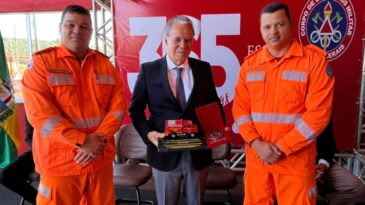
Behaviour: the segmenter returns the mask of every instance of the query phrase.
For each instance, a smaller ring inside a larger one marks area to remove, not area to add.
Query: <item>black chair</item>
[[[225,204],[232,204],[232,195],[230,191],[230,189],[234,188],[237,184],[237,179],[235,173],[229,168],[227,168],[218,163],[209,166],[209,172],[206,186],[206,190],[226,190],[228,199],[228,202],[225,202]],[[229,143],[218,146],[212,149],[212,156],[213,160],[217,161],[226,159],[230,154],[230,148],[231,148]]]
[[[40,179],[40,175],[35,171],[33,172],[29,175],[29,177],[27,181],[30,184],[35,183],[39,183]],[[24,204],[26,200],[22,197],[20,203],[20,205],[24,205]]]
[[[152,175],[152,170],[150,166],[140,164],[138,160],[144,160],[146,156],[146,146],[137,132],[134,127],[130,124],[122,126],[115,136],[116,144],[116,162],[113,169],[114,181],[114,186],[127,187],[134,187],[136,191],[136,200],[126,199],[116,199],[116,204],[122,202],[135,202],[139,205],[142,203],[153,204],[153,201],[142,201],[140,195],[140,191],[139,187],[144,184],[151,179]]]

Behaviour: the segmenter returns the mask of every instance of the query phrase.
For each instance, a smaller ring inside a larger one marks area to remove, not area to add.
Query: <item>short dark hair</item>
[[[62,13],[61,19],[61,23],[63,23],[65,16],[68,13],[76,13],[84,15],[87,15],[89,18],[91,23],[91,16],[90,11],[83,7],[79,5],[70,5],[66,7],[65,7]]]
[[[291,21],[291,19],[289,9],[287,5],[283,3],[278,2],[275,2],[268,4],[262,9],[260,13],[260,17],[263,15],[261,14],[269,13],[273,13],[279,10],[284,9],[286,15],[290,23]]]

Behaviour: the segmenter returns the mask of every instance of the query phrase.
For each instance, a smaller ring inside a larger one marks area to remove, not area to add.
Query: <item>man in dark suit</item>
[[[365,187],[359,179],[350,172],[341,166],[336,164],[333,160],[336,149],[335,139],[333,133],[332,120],[330,122],[323,132],[318,136],[317,141],[317,185],[319,194],[324,195],[329,199],[329,205],[354,205],[358,203],[365,203]]]
[[[196,108],[216,101],[220,106],[220,101],[217,95],[210,65],[206,62],[188,57],[192,49],[192,44],[194,35],[194,31],[191,20],[184,16],[175,16],[168,21],[164,31],[164,40],[168,49],[167,55],[160,59],[150,62],[142,64],[135,86],[129,110],[131,118],[136,129],[144,141],[147,145],[147,161],[152,166],[158,203],[162,205],[169,204],[178,204],[180,192],[180,184],[184,178],[184,192],[187,204],[201,204],[203,197],[205,184],[208,170],[207,168],[212,162],[211,150],[206,150],[162,153],[157,150],[158,142],[158,138],[164,138],[164,130],[165,120],[183,119],[190,120],[199,125],[195,111]],[[148,107],[150,114],[148,121],[145,113],[146,105]],[[180,75],[182,79],[182,84],[179,80]],[[199,129],[200,134],[203,132]]]

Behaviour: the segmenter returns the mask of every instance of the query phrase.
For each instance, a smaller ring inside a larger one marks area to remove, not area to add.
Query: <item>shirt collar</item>
[[[292,44],[289,50],[285,56],[283,57],[287,58],[291,56],[303,56],[303,48],[299,42],[297,40],[293,40]]]
[[[168,70],[171,70],[177,67],[180,67],[184,69],[189,68],[189,66],[188,57],[183,64],[179,66],[175,65],[171,59],[168,55],[167,53],[166,56],[167,66]]]
[[[59,57],[60,58],[69,56],[77,58],[76,57],[73,53],[72,53],[65,47],[62,45],[60,45],[58,50],[57,53],[57,57]],[[94,53],[93,50],[92,50],[89,48],[87,53],[85,57]]]
[[[294,39],[288,51],[282,58],[284,59],[289,58],[292,56],[303,56],[303,49],[301,45],[298,41]],[[269,52],[266,45],[263,47],[263,51],[261,54],[260,60],[261,59],[260,63],[264,64],[262,63],[268,62],[274,59],[274,58]]]

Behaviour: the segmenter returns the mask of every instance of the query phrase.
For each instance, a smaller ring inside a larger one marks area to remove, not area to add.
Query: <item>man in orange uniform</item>
[[[315,164],[316,150],[315,140],[329,122],[332,104],[334,80],[332,72],[326,61],[326,53],[313,45],[303,47],[295,40],[291,38],[291,24],[289,11],[286,5],[279,3],[271,3],[261,10],[260,21],[260,29],[262,37],[266,44],[263,48],[246,57],[241,69],[236,87],[233,105],[233,115],[239,132],[247,144],[246,149],[245,195],[244,204],[260,204],[264,205],[273,204],[276,197],[280,205],[290,205],[315,204],[316,198]]]
[[[109,205],[115,204],[114,196],[112,162],[115,155],[114,134],[120,126],[127,108],[120,77],[116,70],[110,62],[108,57],[88,47],[92,33],[91,20],[89,11],[79,5],[71,5],[64,9],[59,27],[61,36],[61,46],[50,48],[34,53],[32,58],[33,62],[25,73],[22,81],[26,112],[34,129],[33,148],[36,171],[40,173],[41,177],[37,198],[37,204],[60,204],[69,205],[84,204]]]

